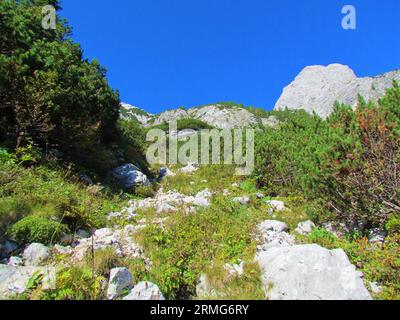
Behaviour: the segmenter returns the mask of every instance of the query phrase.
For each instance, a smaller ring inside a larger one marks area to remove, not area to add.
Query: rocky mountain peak
[[[384,95],[386,89],[390,88],[394,80],[400,80],[400,71],[392,71],[376,77],[370,77],[358,78],[354,72],[350,67],[339,64],[332,64],[327,66],[316,65],[304,68],[291,84],[285,88],[275,107],[276,110],[281,110],[287,108],[295,110],[298,109],[303,109],[310,113],[315,112],[322,117],[325,118],[330,115],[333,110],[334,104],[337,101],[353,106],[357,104],[359,94],[368,100],[377,100]]]

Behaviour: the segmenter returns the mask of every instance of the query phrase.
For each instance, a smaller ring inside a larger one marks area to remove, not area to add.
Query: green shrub
[[[320,204],[318,220],[325,220],[333,216],[351,226],[357,223],[364,225],[366,230],[375,227],[384,227],[390,216],[399,216],[400,206],[400,124],[399,116],[400,103],[400,87],[394,82],[394,88],[388,90],[386,95],[380,100],[379,104],[367,103],[360,99],[358,107],[355,111],[349,106],[336,104],[332,115],[326,120],[306,114],[305,111],[283,111],[283,123],[276,129],[267,128],[256,136],[256,175],[259,185],[265,187],[270,195],[286,195],[300,192],[310,202]]]
[[[17,242],[22,243],[32,243],[36,242],[46,244],[50,244],[55,243],[60,240],[63,234],[68,231],[68,228],[64,225],[58,222],[50,220],[46,218],[34,216],[29,216],[22,219],[12,226],[11,231],[12,236]]]

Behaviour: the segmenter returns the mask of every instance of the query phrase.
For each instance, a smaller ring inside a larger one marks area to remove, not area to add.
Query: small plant
[[[46,244],[57,243],[55,242],[59,241],[63,234],[68,231],[68,228],[64,225],[58,222],[47,219],[47,218],[35,216],[29,216],[22,219],[12,226],[11,233],[12,237],[17,241],[21,243],[31,243],[36,242]]]

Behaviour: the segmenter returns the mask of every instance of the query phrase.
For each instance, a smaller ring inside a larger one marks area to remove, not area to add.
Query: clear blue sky
[[[188,107],[221,101],[232,101],[272,109],[282,91],[306,65],[338,63],[348,64],[359,76],[373,75],[400,68],[400,0],[392,0],[210,0],[63,0],[61,15],[69,20],[74,32],[73,38],[82,45],[86,57],[90,59],[97,58],[108,70],[108,78],[111,85],[120,91],[122,101],[135,105],[153,113],[180,106]],[[343,30],[341,26],[342,7],[347,4],[355,5],[357,12],[357,30]]]

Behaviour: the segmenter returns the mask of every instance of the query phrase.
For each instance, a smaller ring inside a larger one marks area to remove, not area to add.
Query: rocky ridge
[[[392,86],[394,80],[400,81],[400,70],[390,72],[374,77],[368,77],[358,78],[352,69],[347,66],[339,64],[333,64],[326,66],[317,65],[304,68],[291,84],[284,88],[283,92],[275,106],[275,110],[282,110],[286,108],[294,110],[299,109],[303,109],[310,113],[314,112],[323,118],[327,117],[332,113],[335,101],[352,106],[357,104],[359,94],[367,100],[376,101],[385,94],[385,91]]]

